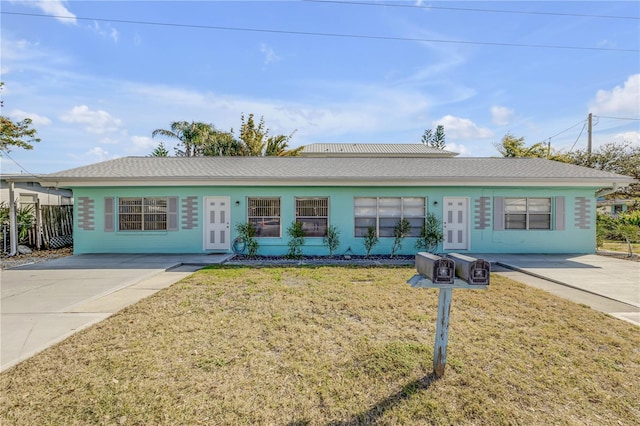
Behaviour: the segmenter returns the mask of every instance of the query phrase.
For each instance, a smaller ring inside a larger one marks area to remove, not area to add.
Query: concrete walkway
[[[101,255],[72,256],[35,264],[22,266],[2,271],[0,277],[0,372],[81,330],[103,320],[123,308],[167,287],[206,265],[222,263],[232,255]]]
[[[232,255],[101,255],[74,256],[3,270],[0,276],[0,372],[81,330],[106,318],[124,308],[180,280],[203,266],[222,263]],[[476,255],[497,265],[497,272],[529,285],[535,286],[578,303],[583,303],[624,320],[640,325],[640,263],[616,258],[593,255]]]
[[[592,255],[488,254],[486,255],[477,255],[497,266],[496,271],[515,280],[550,292],[561,297],[583,304],[640,326],[640,262],[608,256]]]

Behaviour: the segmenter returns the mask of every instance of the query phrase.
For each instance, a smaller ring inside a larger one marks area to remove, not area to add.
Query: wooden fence
[[[38,203],[34,205],[33,218],[33,222],[26,224],[18,224],[18,232],[23,235],[19,243],[38,249],[52,249],[70,246],[73,244],[73,205],[41,205]],[[4,248],[9,246],[9,236],[7,231],[8,225],[3,231]]]

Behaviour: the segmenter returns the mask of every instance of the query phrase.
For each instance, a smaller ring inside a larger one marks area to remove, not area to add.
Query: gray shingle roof
[[[322,156],[364,156],[398,157],[405,156],[413,157],[417,156],[430,157],[452,157],[459,154],[453,152],[434,148],[424,144],[413,144],[399,143],[373,144],[351,143],[313,143],[315,144],[306,145],[300,154],[303,156],[317,157]]]
[[[613,173],[543,159],[529,158],[354,158],[257,157],[126,157],[40,176],[42,181],[87,186],[101,182],[120,182],[129,186],[151,182],[177,185],[190,183],[207,184],[229,183],[258,184],[324,185],[333,183],[352,184],[364,183],[421,185],[454,183],[473,186],[484,185],[504,186],[516,182],[532,184],[565,184],[569,186],[609,186],[614,183],[631,183],[634,179]]]

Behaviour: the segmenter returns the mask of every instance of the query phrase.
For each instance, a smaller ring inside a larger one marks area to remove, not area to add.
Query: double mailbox
[[[445,257],[440,256],[425,252],[421,252],[416,255],[415,263],[417,272],[429,278],[435,284],[453,284],[456,277],[466,282],[471,285],[489,285],[490,277],[490,263],[484,260],[454,253],[449,254]]]

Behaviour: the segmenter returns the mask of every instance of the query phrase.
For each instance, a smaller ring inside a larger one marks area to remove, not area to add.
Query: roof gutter
[[[597,191],[596,192],[596,197],[603,197],[610,194],[614,193],[629,185],[621,185],[616,182],[615,181],[611,187],[603,188]]]

